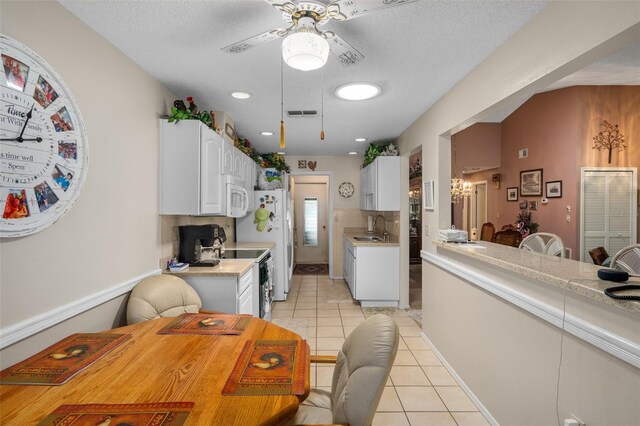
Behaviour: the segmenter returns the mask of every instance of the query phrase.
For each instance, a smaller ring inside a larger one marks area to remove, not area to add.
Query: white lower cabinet
[[[255,312],[254,295],[255,290],[254,281],[254,272],[252,268],[243,275],[216,276],[180,275],[188,284],[192,286],[201,298],[203,305],[202,309],[232,314],[250,314],[254,316],[259,316],[259,312]]]
[[[399,300],[399,247],[382,245],[376,246],[355,246],[345,237],[343,241],[343,274],[354,299],[360,301],[363,307],[383,307],[388,306],[397,307]]]

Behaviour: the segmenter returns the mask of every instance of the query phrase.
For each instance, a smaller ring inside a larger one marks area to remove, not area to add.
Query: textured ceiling
[[[284,109],[321,110],[321,96],[324,92],[324,128],[327,139],[320,141],[320,117],[285,119],[287,154],[341,155],[353,150],[362,153],[368,143],[394,139],[442,96],[531,18],[544,7],[547,1],[420,1],[388,9],[343,22],[330,22],[321,29],[335,32],[365,56],[363,62],[344,68],[332,56],[322,70],[303,72],[284,66]],[[194,96],[200,109],[226,110],[235,121],[237,133],[249,139],[262,152],[277,151],[280,114],[280,39],[254,47],[241,54],[232,55],[220,52],[222,47],[284,24],[281,13],[262,0],[244,1],[120,1],[60,0],[63,5],[180,97]],[[354,81],[371,81],[383,88],[381,97],[361,102],[351,102],[338,99],[332,94],[337,86]],[[231,98],[228,94],[235,89],[253,93],[252,99],[242,101]],[[274,132],[274,136],[266,137],[258,133],[266,130]],[[366,137],[368,142],[354,142],[355,137]]]

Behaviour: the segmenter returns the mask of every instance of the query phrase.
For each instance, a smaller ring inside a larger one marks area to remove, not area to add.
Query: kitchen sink
[[[358,241],[364,241],[381,242],[384,240],[383,239],[379,237],[375,236],[355,236],[354,239]]]

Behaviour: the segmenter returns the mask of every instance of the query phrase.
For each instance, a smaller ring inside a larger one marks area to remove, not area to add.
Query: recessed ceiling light
[[[231,92],[231,96],[236,99],[247,99],[251,97],[251,93],[239,91],[233,91],[235,92]]]
[[[368,139],[364,138],[356,138],[355,141],[358,142],[364,142]]]
[[[259,133],[262,135],[265,136],[272,136],[273,134],[273,132],[267,131],[264,131]]]
[[[283,151],[279,151],[281,152],[277,152],[277,154],[281,155],[285,155],[286,153]]]
[[[336,96],[342,99],[349,100],[364,100],[372,98],[379,95],[381,92],[381,87],[372,83],[348,83],[337,88],[335,92]]]
[[[358,153],[359,152],[352,151],[347,153],[350,155],[357,155]]]

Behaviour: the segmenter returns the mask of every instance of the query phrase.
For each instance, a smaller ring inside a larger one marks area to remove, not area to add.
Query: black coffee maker
[[[217,225],[214,224],[210,225],[193,225],[179,226],[179,261],[187,263],[191,266],[216,266],[220,261],[216,258],[216,251],[220,252],[219,246],[226,241],[226,236],[223,229]]]

